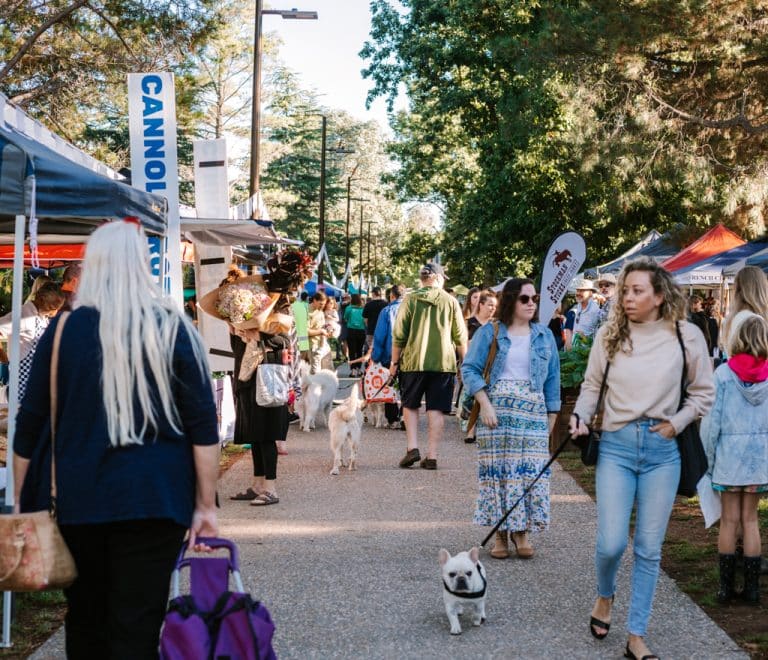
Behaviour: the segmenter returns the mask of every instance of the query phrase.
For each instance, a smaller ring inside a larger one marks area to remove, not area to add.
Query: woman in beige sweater
[[[687,322],[685,298],[668,273],[648,258],[629,261],[618,278],[616,303],[607,322],[597,333],[570,429],[573,436],[587,434],[586,422],[594,416],[603,377],[607,373],[599,457],[596,474],[598,525],[596,549],[597,597],[590,622],[591,635],[602,640],[608,632],[619,564],[627,544],[632,510],[637,508],[633,547],[634,551],[626,658],[654,658],[644,641],[659,570],[661,549],[680,476],[680,457],[675,437],[687,424],[707,413],[714,399],[712,369],[704,337],[697,327]],[[687,397],[683,406],[679,407],[683,358],[680,341],[685,345]]]

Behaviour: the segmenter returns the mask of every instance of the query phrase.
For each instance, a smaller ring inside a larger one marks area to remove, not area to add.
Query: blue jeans
[[[645,636],[659,572],[661,549],[676,493],[680,472],[680,457],[675,438],[669,440],[648,429],[659,421],[643,418],[630,423],[618,430],[602,432],[596,476],[598,526],[595,563],[597,575],[598,595],[609,599],[615,592],[617,571],[628,541],[630,517],[636,502],[637,508],[634,539],[634,560],[627,632],[634,635]]]

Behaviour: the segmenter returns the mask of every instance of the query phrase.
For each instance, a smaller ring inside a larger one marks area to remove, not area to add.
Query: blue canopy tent
[[[675,280],[679,285],[701,288],[710,287],[717,287],[733,277],[728,267],[742,263],[748,263],[751,256],[766,250],[768,242],[762,238],[741,245],[698,262],[687,268],[678,271],[673,274]]]
[[[38,232],[42,235],[88,235],[95,225],[108,218],[137,217],[148,233],[159,235],[165,233],[167,204],[164,198],[141,191],[126,184],[98,173],[65,157],[48,147],[0,122],[0,226],[0,233],[12,233],[16,216],[35,217],[39,219]]]
[[[761,250],[752,254],[742,261],[733,264],[724,270],[724,276],[731,278],[735,277],[736,273],[745,266],[755,266],[761,268],[763,271],[768,272],[768,242],[765,242]]]
[[[595,273],[594,278],[599,273],[611,273],[618,274],[624,264],[629,260],[641,257],[649,257],[660,262],[678,253],[680,248],[678,244],[674,241],[670,231],[660,235],[654,230],[643,238],[640,243],[646,243],[640,247],[635,246],[614,260],[606,264],[596,267],[586,269],[584,273],[589,274]]]

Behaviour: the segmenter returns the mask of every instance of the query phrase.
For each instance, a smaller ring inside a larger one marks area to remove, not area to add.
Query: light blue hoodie
[[[727,364],[722,364],[715,371],[716,400],[710,414],[702,419],[701,437],[709,462],[709,473],[713,483],[727,486],[768,484],[768,381],[744,384]]]

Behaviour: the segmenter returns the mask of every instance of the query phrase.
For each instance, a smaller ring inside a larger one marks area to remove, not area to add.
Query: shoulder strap
[[[492,321],[494,328],[493,340],[490,347],[484,371],[484,380],[488,383],[497,352],[497,340],[499,328],[499,321]]]
[[[687,371],[687,363],[686,352],[684,342],[680,328],[680,323],[675,321],[675,328],[678,341],[682,352],[683,360],[683,365],[680,390],[681,390],[679,407],[678,409],[682,408],[686,395],[686,390],[685,383]]]
[[[594,421],[601,412],[601,409],[603,404],[605,392],[607,388],[607,378],[610,367],[610,362],[607,362],[602,381],[598,399],[593,418]]]
[[[57,494],[55,460],[55,443],[57,416],[57,382],[59,351],[62,332],[70,312],[66,311],[61,314],[55,331],[50,366],[50,413],[51,435],[51,499],[50,510],[51,516],[55,518],[56,514],[56,500]]]

